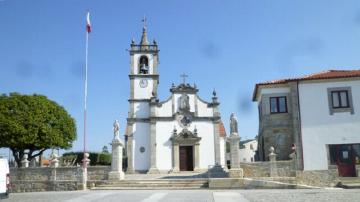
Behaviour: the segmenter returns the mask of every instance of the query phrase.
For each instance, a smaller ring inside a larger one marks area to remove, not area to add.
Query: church
[[[129,51],[130,55],[130,75],[129,73],[130,87],[129,110],[127,121],[125,137],[125,143],[127,158],[127,173],[146,173],[150,174],[178,172],[182,171],[205,172],[212,166],[217,165],[225,165],[225,141],[226,135],[225,131],[219,110],[219,104],[215,90],[211,102],[205,101],[198,96],[198,88],[194,85],[187,84],[184,76],[184,82],[177,85],[173,84],[170,89],[171,94],[168,99],[159,102],[157,89],[159,84],[158,64],[159,50],[156,41],[149,43],[147,36],[147,27],[144,23],[141,40],[139,44],[132,40]]]

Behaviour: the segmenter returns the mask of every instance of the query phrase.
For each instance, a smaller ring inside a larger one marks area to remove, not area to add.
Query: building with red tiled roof
[[[356,176],[355,164],[360,164],[360,116],[360,70],[330,70],[294,78],[288,78],[263,82],[256,84],[253,95],[253,101],[258,102],[259,116],[259,127],[258,146],[259,156],[261,160],[268,160],[269,147],[273,146],[277,155],[277,160],[285,160],[290,158],[296,156],[296,160],[297,168],[301,170],[327,170],[330,168],[337,168],[340,176]]]
[[[355,79],[360,77],[360,70],[328,70],[322,72],[306,75],[302,77],[293,78],[281,79],[264,82],[263,82],[256,84],[255,89],[253,95],[253,101],[256,101],[257,93],[258,93],[258,89],[264,86],[281,84],[285,84],[291,82],[295,82],[304,81],[311,82],[315,80],[322,81],[320,80],[339,79],[350,79],[355,78]]]

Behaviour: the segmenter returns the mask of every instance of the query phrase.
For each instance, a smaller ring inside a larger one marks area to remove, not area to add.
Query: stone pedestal
[[[271,146],[269,150],[270,152],[269,156],[270,164],[270,177],[278,177],[277,169],[276,158],[276,154],[274,152],[274,148],[272,147]]]
[[[111,145],[112,145],[112,155],[111,170],[108,175],[109,180],[120,180],[124,179],[125,176],[123,171],[122,170],[122,156],[123,144],[119,138],[114,138]]]
[[[23,159],[21,161],[21,165],[24,169],[25,168],[29,167],[29,162],[27,158],[28,158],[28,155],[26,154],[24,154]]]
[[[230,169],[229,172],[229,177],[232,178],[243,178],[243,169],[241,168],[237,168],[239,169]]]
[[[160,171],[157,169],[159,168],[153,167],[149,169],[147,173],[148,174],[160,174]]]
[[[84,156],[84,157],[82,161],[83,165],[82,166],[82,189],[85,190],[87,189],[87,182],[88,178],[87,173],[87,168],[90,162],[89,155],[89,153],[85,153]]]
[[[211,178],[225,178],[229,176],[229,175],[225,170],[225,168],[218,164],[216,164],[216,165],[209,169],[208,172],[209,173],[208,177]]]
[[[237,133],[232,133],[229,138],[228,136],[228,141],[230,144],[230,151],[231,163],[231,167],[229,171],[229,177],[234,178],[243,178],[243,170],[240,166],[239,146],[240,138],[238,134]]]
[[[51,167],[57,168],[59,165],[59,163],[58,156],[53,152],[50,157],[51,158],[50,163],[51,161]]]

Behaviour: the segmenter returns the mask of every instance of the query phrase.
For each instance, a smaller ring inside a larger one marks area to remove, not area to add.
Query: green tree
[[[11,149],[15,160],[20,168],[23,155],[27,153],[29,162],[30,161],[37,156],[40,156],[46,150],[52,148],[58,148],[67,149],[71,147],[73,142],[76,138],[76,131],[75,120],[68,114],[64,108],[53,101],[44,96],[35,94],[33,95],[23,95],[16,93],[11,93],[8,95],[4,94],[0,96],[0,147],[7,147]]]

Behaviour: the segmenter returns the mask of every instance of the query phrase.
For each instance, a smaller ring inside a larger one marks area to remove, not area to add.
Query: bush
[[[111,154],[107,153],[103,153],[89,152],[90,166],[103,165],[111,165]],[[82,164],[83,156],[83,152],[68,152],[63,154],[63,157],[72,156],[77,156],[77,158],[75,164],[83,165]]]
[[[99,165],[110,165],[111,163],[111,159],[112,161],[111,156],[111,154],[107,153],[100,153],[98,156],[98,161]]]

